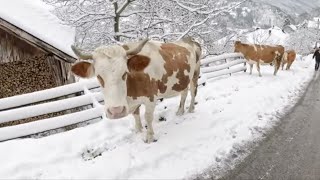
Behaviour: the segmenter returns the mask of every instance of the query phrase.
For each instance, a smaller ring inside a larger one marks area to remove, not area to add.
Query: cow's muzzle
[[[106,114],[109,119],[118,119],[123,117],[127,115],[126,107],[124,106],[119,106],[117,107],[113,107],[107,108],[107,110]]]

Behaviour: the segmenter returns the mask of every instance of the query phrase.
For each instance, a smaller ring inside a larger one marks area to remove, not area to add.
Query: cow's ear
[[[75,64],[71,67],[71,71],[76,75],[83,78],[90,78],[94,76],[94,68],[92,64],[92,63],[87,62],[83,61],[81,62],[79,62]]]
[[[138,71],[142,71],[149,65],[150,61],[150,58],[146,56],[140,55],[132,55],[134,56],[128,57],[128,59],[127,63],[128,69],[130,72],[135,71],[140,72]]]

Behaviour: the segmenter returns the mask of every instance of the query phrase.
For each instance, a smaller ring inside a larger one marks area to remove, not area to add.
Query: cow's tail
[[[200,63],[201,55],[202,55],[202,51],[201,46],[198,42],[194,41],[196,47],[195,51],[196,55],[196,62],[199,63]]]
[[[192,81],[193,81],[193,86],[195,86],[195,97],[197,94],[198,82],[200,74],[200,68],[201,62],[200,62],[202,54],[202,50],[200,45],[199,43],[194,41],[196,48],[195,47],[196,61],[196,65],[195,70]]]

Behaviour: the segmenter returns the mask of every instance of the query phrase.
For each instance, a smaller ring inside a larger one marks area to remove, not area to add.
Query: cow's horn
[[[147,37],[146,39],[142,40],[138,46],[132,49],[127,50],[126,53],[128,55],[134,55],[140,52],[141,50],[149,39]]]
[[[73,45],[71,45],[71,48],[75,54],[77,56],[81,59],[85,60],[92,59],[93,58],[91,52],[90,54],[81,52],[79,49],[78,49]]]

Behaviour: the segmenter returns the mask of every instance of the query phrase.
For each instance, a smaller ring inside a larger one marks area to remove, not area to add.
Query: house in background
[[[320,29],[320,17],[314,17],[313,19],[308,22],[308,26],[309,28],[313,28]]]
[[[70,47],[73,44],[75,36],[75,29],[65,25],[50,11],[54,8],[46,4],[40,0],[11,0],[1,2],[0,11],[0,98],[12,96],[50,88],[74,82],[74,77],[69,75],[69,70],[72,62],[76,60],[74,55]]]

